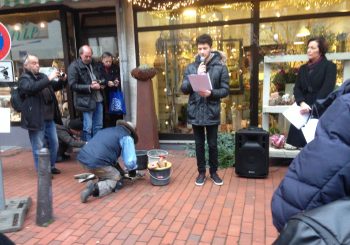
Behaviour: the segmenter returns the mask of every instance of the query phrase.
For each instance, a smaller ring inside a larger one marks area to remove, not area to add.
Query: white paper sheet
[[[295,103],[282,113],[288,120],[291,123],[297,128],[299,129],[305,125],[306,124],[309,117],[309,113],[307,114],[302,114],[300,113],[301,107]]]
[[[0,133],[10,133],[10,108],[1,108],[0,106]]]
[[[208,73],[204,74],[190,74],[188,77],[192,87],[193,91],[197,92],[199,91],[212,90],[212,86],[210,78]]]
[[[312,119],[309,119],[305,126],[301,128],[303,134],[307,143],[311,142],[315,137],[315,134],[317,126],[319,120],[314,118],[310,118]]]

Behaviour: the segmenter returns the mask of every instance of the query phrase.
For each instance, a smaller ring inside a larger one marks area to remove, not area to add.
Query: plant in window
[[[278,92],[281,92],[285,90],[285,85],[287,84],[291,84],[295,83],[297,76],[298,72],[298,68],[292,67],[289,65],[283,65],[279,67],[277,72],[272,76],[272,83],[275,87]]]

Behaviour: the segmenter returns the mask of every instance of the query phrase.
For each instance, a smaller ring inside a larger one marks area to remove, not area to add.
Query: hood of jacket
[[[217,64],[226,65],[226,63],[227,59],[225,54],[223,52],[219,51],[212,51],[208,58],[205,61],[205,65],[215,65]],[[195,57],[195,62],[199,64],[201,63],[201,57],[198,53]]]

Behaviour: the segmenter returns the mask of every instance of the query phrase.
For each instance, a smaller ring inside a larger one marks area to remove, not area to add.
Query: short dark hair
[[[203,34],[199,36],[196,39],[196,44],[198,47],[198,44],[208,44],[211,48],[212,46],[213,41],[210,35],[208,34]]]
[[[328,46],[327,42],[323,36],[318,36],[320,37],[313,37],[308,40],[307,45],[309,45],[309,43],[313,41],[317,42],[320,54],[322,55],[320,56],[325,56],[325,54],[326,54],[328,50]]]
[[[101,57],[101,59],[107,58],[108,57],[112,57],[113,59],[113,55],[109,52],[104,52]]]

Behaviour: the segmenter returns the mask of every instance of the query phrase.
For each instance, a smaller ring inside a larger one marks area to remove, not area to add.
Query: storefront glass
[[[137,15],[137,19],[138,27],[159,26],[164,26],[184,24],[201,23],[206,23],[218,21],[225,21],[250,18],[251,9],[251,5],[248,1],[243,3],[232,3],[212,5],[208,5],[195,8],[186,8],[185,10],[171,11],[155,11],[139,12]]]
[[[343,12],[350,11],[350,1],[346,0],[281,0],[277,1],[261,1],[260,6],[260,15],[262,18],[267,17],[277,17],[297,15],[320,13],[339,12]]]
[[[16,81],[23,71],[23,67],[22,62],[24,57],[29,53],[38,56],[41,67],[50,67],[54,66],[59,69],[64,69],[62,36],[60,19],[59,18],[59,11],[44,11],[46,12],[34,13],[19,13],[0,16],[0,21],[6,26],[10,33],[12,42],[12,48],[5,60],[12,60],[14,68],[14,77]],[[5,84],[0,82],[0,103],[6,107],[10,106],[9,100],[10,99],[8,83]],[[20,114],[12,110],[11,113],[11,121],[13,122],[20,121]]]
[[[249,87],[249,61],[246,55],[249,51],[248,47],[250,42],[250,25],[230,25],[174,30],[147,32],[138,32],[140,64],[146,64],[156,68],[159,72],[153,80],[156,109],[159,125],[159,133],[191,133],[191,126],[187,125],[186,118],[187,114],[186,109],[188,98],[189,97],[181,93],[180,88],[186,66],[193,61],[197,52],[197,48],[195,42],[196,37],[204,33],[208,33],[214,38],[213,49],[223,51],[227,59],[227,63],[230,73],[230,81],[231,95],[222,100],[222,113],[221,118],[222,124],[221,129],[229,131],[241,127],[241,118],[246,122],[249,120],[249,93],[243,93],[245,87]]]

